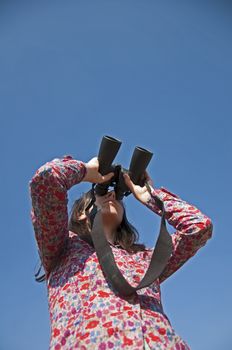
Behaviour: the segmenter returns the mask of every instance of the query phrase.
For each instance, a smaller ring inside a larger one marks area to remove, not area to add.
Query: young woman
[[[157,195],[164,205],[166,220],[177,230],[172,234],[173,252],[160,277],[148,287],[138,290],[132,298],[122,298],[106,280],[98,260],[90,235],[91,225],[92,191],[83,194],[74,204],[69,218],[67,206],[69,189],[80,182],[103,183],[112,178],[113,172],[103,176],[98,172],[99,164],[96,156],[86,163],[67,155],[60,158],[55,158],[39,168],[29,183],[32,205],[31,216],[40,257],[45,271],[51,325],[50,350],[91,349],[128,349],[135,350],[152,349],[189,350],[187,343],[176,333],[162,307],[160,284],[177,270],[203,246],[212,235],[213,226],[211,220],[197,208],[163,187],[156,189],[146,171],[146,178],[151,190],[133,184],[129,176],[125,174],[125,181],[136,200],[158,215],[162,215],[155,199]],[[113,190],[102,196],[95,196],[98,213],[102,218],[104,233],[111,246],[117,266],[130,284],[135,287],[143,277],[149,265],[153,250],[138,243],[139,235],[134,226],[128,221],[123,200],[117,201]]]

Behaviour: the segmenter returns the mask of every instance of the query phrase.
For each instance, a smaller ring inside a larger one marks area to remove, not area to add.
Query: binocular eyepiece
[[[101,197],[107,193],[110,186],[114,188],[117,200],[121,200],[124,196],[128,196],[131,192],[126,184],[124,180],[123,174],[128,173],[133,183],[144,187],[145,181],[145,171],[153,155],[151,152],[141,147],[135,147],[131,160],[130,164],[129,169],[124,168],[119,164],[112,164],[118,152],[122,142],[115,138],[105,135],[107,136],[103,136],[100,146],[98,155],[99,167],[99,171],[103,176],[111,172],[115,174],[109,181],[102,184],[97,184],[95,188],[95,193]]]

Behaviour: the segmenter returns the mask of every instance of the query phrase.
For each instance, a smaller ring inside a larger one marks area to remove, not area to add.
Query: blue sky
[[[69,154],[75,158],[86,162],[97,154],[100,141],[103,135],[110,135],[123,141],[117,160],[127,168],[135,146],[145,147],[155,153],[148,169],[156,187],[164,186],[188,202],[195,205],[212,219],[214,226],[213,238],[179,270],[161,285],[163,306],[175,329],[188,343],[193,350],[228,350],[232,348],[232,309],[231,252],[232,238],[230,226],[232,185],[231,138],[232,86],[231,3],[227,1],[141,1],[135,0],[101,1],[8,1],[0,2],[0,56],[1,176],[1,280],[0,350],[39,350],[49,348],[49,321],[46,285],[34,283],[33,274],[38,258],[30,216],[31,205],[28,184],[36,169],[49,160]],[[140,241],[152,247],[156,240],[160,222],[160,218],[130,196],[125,201],[129,219],[140,231]],[[90,184],[82,183],[69,190],[69,209],[76,198],[84,191],[90,188]],[[168,225],[170,233],[174,232],[173,226]]]

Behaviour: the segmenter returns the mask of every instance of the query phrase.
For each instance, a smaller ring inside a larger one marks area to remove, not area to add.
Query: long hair
[[[89,217],[88,209],[92,206],[93,200],[93,193],[92,189],[87,192],[84,192],[81,197],[74,201],[69,216],[68,226],[68,230],[72,231],[76,233],[81,237],[82,237],[91,244],[93,245],[92,239],[90,234],[91,228],[90,215]],[[139,239],[139,234],[136,228],[129,222],[127,218],[125,204],[121,201],[124,209],[123,212],[123,216],[121,224],[117,228],[113,236],[114,244],[118,244],[124,249],[131,254],[140,251],[146,250],[145,245],[140,243],[136,243]],[[45,274],[39,276],[42,266],[42,261],[39,270],[35,274],[35,280],[38,282],[42,282],[46,280]],[[81,214],[86,214],[85,218],[81,219]]]
[[[85,211],[88,209],[92,202],[93,197],[92,190],[88,190],[90,191],[83,193],[81,197],[75,201],[73,205],[71,210],[71,214],[69,220],[69,230],[74,232],[87,238],[89,235],[89,241],[93,240],[92,239],[90,234],[91,226],[90,220],[88,220],[88,213]],[[114,244],[117,244],[130,253],[134,253],[138,251],[143,251],[146,249],[145,245],[140,243],[136,243],[139,239],[139,234],[136,228],[129,222],[127,218],[125,205],[122,200],[121,203],[124,209],[123,212],[123,216],[121,224],[117,228],[113,236]],[[87,214],[85,219],[80,219],[82,213]]]

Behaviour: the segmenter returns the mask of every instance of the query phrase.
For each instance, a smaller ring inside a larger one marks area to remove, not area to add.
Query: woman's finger
[[[149,185],[153,186],[153,181],[149,175],[147,171],[145,171],[145,180]]]
[[[126,173],[124,173],[123,176],[125,180],[125,182],[128,187],[132,192],[133,194],[134,192],[134,185],[130,178],[130,176]]]
[[[106,175],[102,176],[101,177],[101,182],[103,182],[103,183],[108,181],[114,176],[114,172],[111,172]]]

